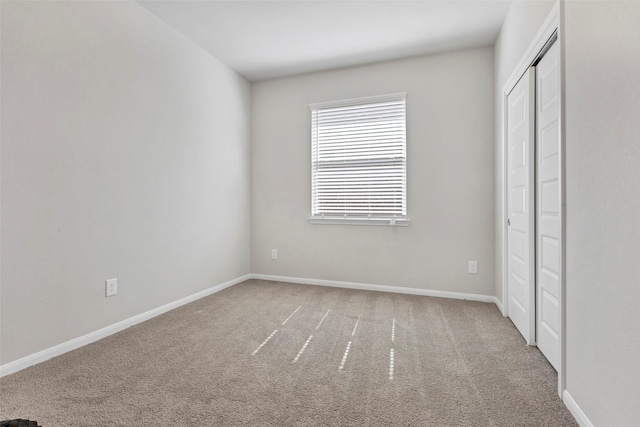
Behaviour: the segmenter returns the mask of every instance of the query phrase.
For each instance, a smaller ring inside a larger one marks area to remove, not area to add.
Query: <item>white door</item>
[[[530,346],[535,344],[535,302],[534,275],[535,271],[533,243],[535,218],[533,213],[534,203],[534,139],[534,88],[535,84],[534,69],[530,68],[523,76],[508,96],[507,126],[508,158],[507,162],[508,212],[508,315]]]
[[[536,231],[536,339],[539,349],[558,371],[560,346],[559,339],[559,278],[560,252],[559,248],[560,232],[560,139],[559,120],[560,116],[559,103],[560,96],[559,73],[559,54],[557,43],[553,44],[537,65],[536,70]]]

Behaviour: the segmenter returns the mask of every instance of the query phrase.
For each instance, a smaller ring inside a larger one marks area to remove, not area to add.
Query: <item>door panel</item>
[[[509,220],[508,235],[508,315],[525,339],[528,345],[535,344],[535,309],[534,274],[535,270],[533,245],[534,233],[534,194],[532,190],[534,182],[534,95],[534,69],[529,69],[508,96],[507,126],[508,162],[507,168],[508,202],[508,216]]]
[[[536,74],[536,133],[537,137],[536,172],[537,203],[536,216],[536,308],[536,340],[539,348],[556,370],[558,370],[560,345],[559,340],[559,302],[560,282],[559,278],[560,254],[559,248],[560,230],[560,137],[559,124],[560,112],[559,59],[557,43],[554,43],[537,65]]]

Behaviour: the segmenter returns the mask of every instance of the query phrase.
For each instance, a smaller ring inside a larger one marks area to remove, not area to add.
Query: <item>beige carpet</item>
[[[251,280],[49,361],[0,379],[0,419],[27,418],[46,426],[317,426],[468,426],[577,425],[556,394],[556,373],[536,348],[527,347],[510,321],[502,317],[494,304]]]

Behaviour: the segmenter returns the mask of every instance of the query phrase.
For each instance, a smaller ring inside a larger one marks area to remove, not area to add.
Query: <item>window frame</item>
[[[309,223],[314,224],[370,225],[389,226],[406,226],[410,225],[410,220],[408,216],[407,187],[407,171],[408,167],[406,119],[406,102],[407,96],[406,92],[388,94],[316,103],[309,104],[311,115],[311,165],[311,214],[308,219]],[[328,109],[353,106],[390,102],[404,100],[404,120],[403,149],[404,153],[402,181],[403,185],[402,195],[404,215],[371,216],[371,212],[366,216],[329,215],[325,214],[317,215],[313,215],[314,203],[316,199],[314,180],[314,165],[315,161],[314,156],[316,152],[314,148],[317,144],[316,139],[314,123],[314,112],[324,109]]]

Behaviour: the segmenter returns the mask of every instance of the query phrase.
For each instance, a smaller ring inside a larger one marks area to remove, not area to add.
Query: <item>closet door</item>
[[[508,96],[507,126],[507,142],[508,156],[507,160],[508,222],[508,315],[530,346],[535,344],[535,269],[533,243],[535,218],[533,210],[534,206],[534,116],[535,108],[534,104],[535,72],[531,67],[523,76]]]
[[[558,369],[560,348],[559,337],[559,329],[560,309],[559,304],[560,276],[560,209],[561,205],[560,180],[560,131],[559,126],[560,112],[559,108],[560,92],[559,57],[558,44],[556,41],[537,64],[536,71],[536,222],[536,339],[539,348],[556,370]]]

